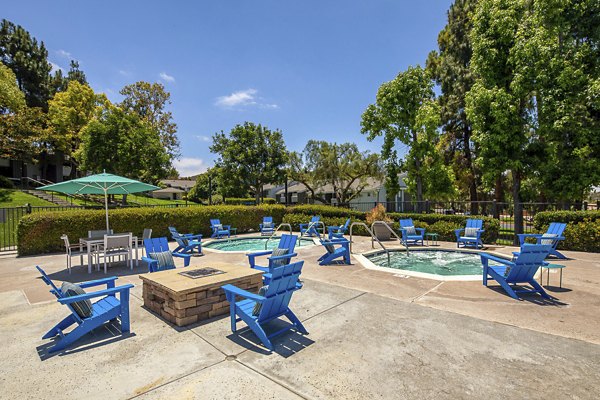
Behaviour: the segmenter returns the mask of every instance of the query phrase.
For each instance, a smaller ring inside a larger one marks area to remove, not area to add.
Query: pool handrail
[[[316,225],[321,225],[323,234],[324,237],[325,235],[326,228],[324,222],[319,220],[319,221],[309,223],[305,232],[309,232],[312,227]],[[315,230],[317,232],[319,240],[321,239],[321,231],[320,233],[317,227]],[[300,236],[301,238],[304,236],[302,232],[301,232]]]
[[[371,229],[373,232],[373,227],[376,225],[381,225],[386,227],[390,232],[392,234],[398,239],[401,245],[403,241],[401,239],[391,227],[384,221],[374,221],[371,225]],[[409,248],[407,243],[404,243],[405,245],[407,257],[409,254]]]
[[[270,236],[265,243],[265,250],[267,250],[268,242],[275,236],[279,229],[283,226],[287,226],[289,228],[289,232],[291,236],[293,233],[291,224],[287,223],[280,223]]]
[[[349,232],[350,238],[350,242],[349,246],[350,250],[350,253],[352,253],[352,246],[353,242],[352,237],[352,231],[354,226],[357,225],[363,226],[370,234],[371,236],[371,243],[373,250],[374,248],[374,240],[378,242],[378,243],[385,252],[387,256],[388,262],[388,267],[390,263],[390,255],[389,251],[374,234],[372,230],[366,223],[362,222],[353,222],[350,226]]]

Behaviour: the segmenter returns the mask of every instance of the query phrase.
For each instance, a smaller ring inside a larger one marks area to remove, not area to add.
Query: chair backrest
[[[304,261],[297,262],[273,268],[271,272],[272,276],[265,294],[266,300],[262,303],[262,307],[258,319],[260,321],[268,320],[281,315],[286,312],[293,293],[297,290],[297,284],[303,265]]]
[[[342,228],[341,228],[344,232],[348,230],[351,220],[352,219],[348,218]]]
[[[101,238],[108,234],[108,235],[112,235],[113,234],[113,230],[111,229],[109,230],[92,230],[88,231],[88,238]]]
[[[152,234],[152,229],[150,228],[145,228],[143,231],[142,239],[144,240],[146,239],[150,239]]]
[[[263,224],[267,223],[271,223],[272,224],[273,222],[273,218],[270,216],[266,216],[264,217],[263,218]]]
[[[104,235],[104,250],[115,249],[120,249],[131,248],[132,244],[132,235],[130,232],[129,234],[115,235]]]
[[[552,222],[549,226],[545,234],[552,235],[562,236],[567,224],[565,223]]]
[[[213,228],[217,225],[222,225],[220,221],[220,219],[210,219],[211,227],[212,228]]]
[[[320,221],[320,216],[313,216],[311,219],[310,223],[315,223]]]
[[[168,227],[168,229],[174,239],[180,236],[178,232],[175,227]]]
[[[53,290],[53,295],[54,293],[57,298],[62,298],[62,293],[59,288],[58,289],[55,285],[42,268],[38,266],[36,266],[37,270],[40,272],[42,279],[47,285],[51,286]]]
[[[479,219],[467,219],[466,224],[466,228],[471,228],[482,229],[483,227],[483,220]]]
[[[512,267],[506,277],[506,282],[514,282],[514,283],[531,281],[536,273],[539,267],[543,265],[545,259],[548,255],[552,248],[550,245],[524,244],[521,248],[519,255],[514,261],[516,267]]]
[[[69,239],[67,234],[63,234],[62,236],[61,234],[61,238],[64,242],[67,250],[68,251],[70,247],[70,244]]]
[[[297,240],[297,235],[282,234],[279,242],[278,247],[280,249],[287,249],[289,254],[294,252],[295,247]]]
[[[410,226],[414,226],[414,224],[411,218],[407,219],[400,219],[399,222],[401,228],[405,228]]]
[[[144,245],[147,256],[151,253],[162,252],[171,250],[169,248],[168,241],[166,237],[161,237],[155,238],[144,239]]]

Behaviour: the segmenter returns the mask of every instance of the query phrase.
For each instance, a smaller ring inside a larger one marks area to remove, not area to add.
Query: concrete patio
[[[77,398],[167,398],[236,399],[240,398],[307,399],[384,399],[471,398],[594,399],[600,391],[600,262],[597,254],[568,252],[562,290],[550,285],[548,291],[556,300],[543,302],[538,296],[525,296],[523,301],[514,301],[493,283],[488,289],[479,282],[447,282],[406,276],[399,271],[388,273],[365,268],[353,258],[353,265],[318,266],[316,260],[323,252],[321,245],[298,249],[299,259],[306,260],[302,276],[305,287],[294,295],[291,306],[311,334],[305,336],[291,332],[275,339],[276,352],[269,353],[249,330],[232,335],[227,316],[179,329],[142,307],[141,282],[137,275],[146,271],[142,263],[132,272],[122,264],[114,266],[108,273],[135,285],[131,299],[132,334],[122,336],[111,326],[99,329],[65,352],[50,356],[46,351],[51,342],[40,337],[68,312],[65,307],[58,304],[38,276],[35,265],[43,266],[54,280],[84,281],[104,276],[103,272],[87,273],[87,267],[76,267],[70,276],[66,271],[64,254],[18,258],[13,255],[0,256],[0,333],[5,342],[0,357],[0,398],[56,398],[61,392]],[[215,261],[247,265],[244,254],[224,254],[205,251],[205,255],[192,258],[192,265],[210,266]],[[354,252],[371,250],[370,240],[355,237]],[[515,248],[489,246],[487,250],[508,254]],[[558,285],[558,274],[551,274],[551,284]],[[455,248],[453,243],[441,243],[442,248]]]

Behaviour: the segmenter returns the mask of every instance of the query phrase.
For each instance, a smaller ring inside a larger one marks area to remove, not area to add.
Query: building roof
[[[166,180],[161,180],[160,182],[169,187],[173,187],[183,189],[185,190],[190,189],[194,186],[195,186],[196,181],[194,180],[186,180],[180,179],[174,180],[164,179]]]
[[[363,191],[368,191],[377,190],[384,185],[384,181],[372,178],[367,178],[367,183]],[[303,193],[308,191],[308,188],[304,184],[300,183],[295,183],[288,186],[288,193]],[[315,190],[316,193],[333,193],[333,187],[330,183],[316,189]],[[401,189],[407,188],[403,178],[407,175],[403,174],[399,174],[399,180]],[[276,195],[280,195],[285,193],[285,188],[277,190]],[[358,187],[359,182],[355,182],[352,186],[354,188]]]
[[[159,193],[157,194],[164,193],[185,193],[185,191],[177,188],[171,187],[169,187],[167,188],[155,190],[151,193]]]

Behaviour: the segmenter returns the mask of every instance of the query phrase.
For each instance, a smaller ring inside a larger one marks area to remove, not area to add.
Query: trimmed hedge
[[[600,211],[550,211],[537,213],[534,218],[534,227],[538,233],[544,233],[551,222],[562,222],[567,224],[564,234],[565,240],[560,242],[558,247],[559,249],[591,252],[600,252]]]
[[[280,205],[244,206],[217,205],[180,208],[134,208],[110,210],[110,227],[116,232],[132,232],[140,237],[144,228],[152,228],[154,237],[164,236],[169,237],[168,226],[174,226],[182,233],[200,233],[208,237],[210,233],[210,218],[219,218],[223,224],[229,224],[237,228],[239,233],[257,230],[264,216],[272,216],[276,224],[282,222],[290,223],[295,231],[299,231],[299,224],[309,222],[311,215],[320,215],[326,227],[343,225],[348,217],[353,221],[365,221],[365,213],[331,206],[305,205],[286,208]],[[105,225],[104,210],[71,210],[69,211],[41,212],[24,216],[19,223],[17,234],[19,256],[64,251],[64,246],[59,236],[66,233],[74,243],[78,238],[87,236],[88,230],[104,229]],[[454,229],[465,227],[466,216],[432,214],[409,214],[389,213],[393,220],[393,228],[398,231],[398,218],[413,218],[416,227],[424,227],[430,232],[438,232],[440,240],[455,241]],[[486,217],[476,217],[483,219],[485,229],[484,242],[493,243],[498,236],[499,221]],[[358,225],[352,232],[357,235],[367,235],[366,230]]]
[[[226,198],[225,200],[225,204],[228,205],[255,205],[256,199],[254,198]],[[263,204],[276,204],[276,200],[272,198],[265,198],[261,200],[262,205]]]

